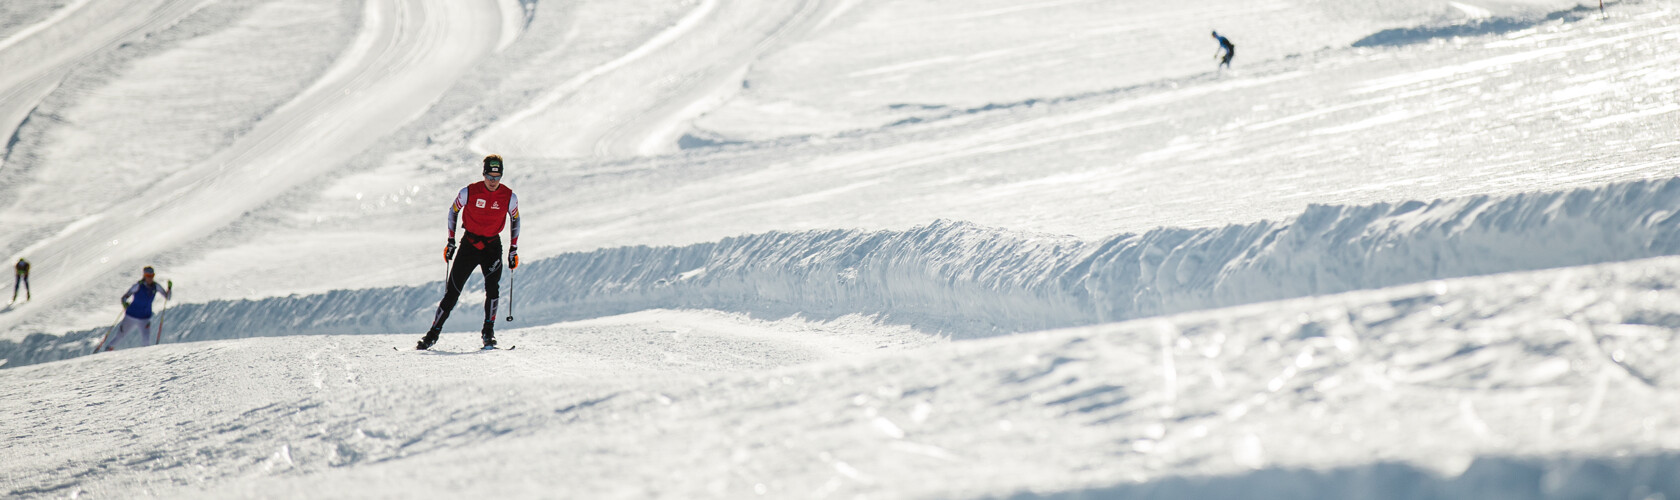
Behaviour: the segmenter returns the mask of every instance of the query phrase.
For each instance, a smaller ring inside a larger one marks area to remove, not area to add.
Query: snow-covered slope
[[[1031,492],[1093,498],[1568,498],[1673,495],[1676,440],[1674,343],[1680,340],[1680,260],[1669,258],[1434,282],[1060,331],[915,347],[914,332],[879,331],[866,321],[841,328],[667,312],[505,331],[512,352],[459,351],[466,335],[447,335],[440,353],[390,350],[413,340],[413,335],[312,336],[175,344],[0,371],[0,429],[13,437],[0,451],[10,495],[34,497],[145,492],[168,497],[390,497],[467,495],[601,497],[995,497]]]
[[[1466,3],[1441,1],[1321,0],[1277,2],[1209,1],[1179,4],[1078,1],[1021,2],[1004,0],[853,3],[831,15],[824,28],[809,39],[774,52],[755,64],[738,95],[695,124],[706,137],[741,140],[871,128],[944,108],[966,108],[1089,93],[1206,74],[1214,49],[1210,31],[1226,34],[1240,47],[1238,61],[1273,61],[1356,44],[1374,33],[1420,27],[1475,26],[1494,20],[1526,25],[1550,12],[1577,6],[1573,1],[1510,1]]]
[[[77,288],[146,264],[134,258],[164,253],[215,233],[287,189],[333,171],[346,159],[341,151],[359,151],[394,129],[402,118],[422,112],[450,83],[451,79],[491,49],[501,22],[495,11],[454,2],[396,1],[367,2],[361,31],[332,66],[318,72],[285,70],[276,76],[286,100],[232,101],[233,110],[223,115],[189,112],[194,96],[243,91],[249,81],[216,79],[210,86],[186,85],[176,70],[244,74],[245,68],[227,68],[218,61],[262,57],[240,47],[261,44],[239,38],[251,31],[265,32],[259,22],[274,23],[276,31],[309,30],[311,12],[289,19],[259,9],[242,15],[258,26],[237,25],[178,44],[169,51],[127,68],[142,89],[168,86],[170,112],[208,129],[209,134],[239,132],[239,138],[176,152],[164,158],[136,157],[117,148],[117,158],[36,159],[35,165],[58,165],[57,169],[25,169],[33,189],[12,200],[9,218],[32,222],[28,249],[51,274],[40,285],[45,307],[77,299]],[[91,132],[61,137],[39,139],[40,148],[75,155],[96,154],[93,138],[122,134],[99,133],[98,127],[179,131],[181,123],[117,123],[99,112],[171,116],[160,111],[102,102],[96,97],[78,102],[97,106]],[[62,183],[81,183],[90,175],[116,190],[55,188]],[[121,101],[131,100],[124,81],[110,85]],[[194,147],[194,140],[176,137],[167,144]],[[203,106],[227,111],[229,103],[211,103]],[[219,46],[225,37],[239,43],[229,47]],[[306,87],[289,80],[300,77],[312,83]],[[153,137],[133,137],[141,147]],[[258,117],[248,117],[251,106],[260,110]],[[280,66],[286,61],[257,59]]]
[[[1626,4],[1610,19],[1572,14],[1547,21],[1544,11],[1577,13],[1573,3],[1540,4],[1506,13],[1528,28],[1467,39],[1434,38],[1402,46],[1323,50],[1272,60],[1249,59],[1258,44],[1244,42],[1237,72],[1217,78],[1205,72],[1134,85],[1095,76],[1079,85],[1100,90],[1074,95],[1047,76],[1041,87],[969,86],[982,97],[887,107],[895,119],[913,123],[814,136],[793,132],[771,140],[643,158],[511,158],[510,176],[526,207],[528,258],[629,245],[687,245],[746,234],[831,228],[905,230],[943,218],[1023,231],[1071,234],[1088,239],[1161,227],[1218,227],[1293,216],[1312,204],[1349,205],[1572,188],[1679,174],[1675,89],[1680,55],[1664,49],[1677,34],[1667,2]],[[115,264],[89,282],[66,273],[82,260],[44,261],[31,246],[66,229],[60,219],[34,217],[22,206],[0,215],[13,230],[0,236],[6,254],[37,257],[41,286],[55,288],[52,307],[24,306],[0,318],[7,335],[92,328],[115,313],[105,290],[122,287],[141,263],[161,264],[196,302],[415,284],[435,279],[439,216],[460,184],[477,173],[470,144],[556,87],[634,51],[702,4],[542,4],[519,40],[477,64],[423,113],[363,152],[336,152],[347,160],[273,196],[202,237],[158,251],[118,234],[95,231]],[[859,2],[813,33],[817,37],[888,6]],[[992,73],[949,72],[924,84],[949,87],[994,79]],[[33,185],[32,172],[67,166],[54,163],[0,171],[7,185]],[[1437,19],[1396,12],[1372,23],[1372,31]],[[99,223],[109,226],[159,218],[108,210]],[[129,147],[174,148],[170,143],[114,138]],[[805,48],[805,42],[785,40],[765,57]],[[1000,12],[973,22],[1016,23],[1023,19]],[[1187,52],[1211,42],[1199,33],[1181,44]],[[55,151],[54,143],[24,141],[16,148]],[[902,45],[875,32],[880,51]],[[1452,6],[1417,3],[1419,13]],[[1350,35],[1313,46],[1357,41]],[[1320,10],[1280,10],[1305,16]]]
[[[1680,296],[1680,5],[1673,0],[1609,1],[1606,12],[1574,0],[1219,0],[1178,5],[1097,0],[491,1],[399,0],[5,0],[0,10],[0,256],[34,260],[34,298],[0,310],[0,493],[20,497],[391,497],[1242,498],[1679,498],[1675,378]],[[497,325],[507,352],[474,351],[481,295],[466,296],[438,350],[410,350],[439,298],[444,209],[486,152],[504,153],[522,204],[524,265],[505,282],[517,320]],[[177,283],[164,345],[87,355],[117,313],[115,299],[146,263]],[[1235,68],[1213,70],[1211,29],[1238,43]]]

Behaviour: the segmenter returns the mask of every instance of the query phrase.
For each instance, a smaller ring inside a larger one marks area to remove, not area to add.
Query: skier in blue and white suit
[[[125,309],[125,316],[114,335],[106,345],[105,351],[110,351],[120,342],[124,335],[132,331],[138,331],[143,346],[151,346],[150,321],[153,315],[153,303],[156,295],[161,292],[166,299],[172,298],[172,281],[169,281],[166,287],[159,287],[154,280],[155,272],[152,267],[148,266],[143,269],[143,278],[129,289],[121,299]]]

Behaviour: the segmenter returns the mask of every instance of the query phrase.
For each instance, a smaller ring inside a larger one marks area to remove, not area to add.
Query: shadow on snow
[[[1368,36],[1353,43],[1351,47],[1389,47],[1425,43],[1433,40],[1501,34],[1524,30],[1546,23],[1561,20],[1568,22],[1573,22],[1598,14],[1599,8],[1582,4],[1572,9],[1553,12],[1543,17],[1529,18],[1494,18],[1474,20],[1469,23],[1441,26],[1399,28],[1384,30]],[[1606,2],[1607,7],[1614,2]]]
[[[1005,497],[1012,500],[1139,499],[1198,499],[1207,500],[1267,498],[1313,499],[1500,500],[1532,500],[1608,498],[1648,499],[1653,498],[1680,498],[1680,463],[1680,455],[1666,454],[1617,458],[1535,458],[1479,457],[1462,474],[1450,478],[1407,464],[1390,462],[1325,470],[1269,468],[1238,475],[1207,477],[1174,477],[1139,483],[1051,493],[1024,492]]]

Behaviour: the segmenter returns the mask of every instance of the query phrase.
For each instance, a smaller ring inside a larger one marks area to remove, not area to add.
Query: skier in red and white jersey
[[[446,260],[454,260],[443,297],[430,328],[418,343],[416,349],[425,350],[435,344],[446,320],[458,300],[462,288],[475,267],[480,269],[485,279],[486,300],[482,340],[485,348],[494,348],[496,344],[493,329],[499,298],[499,283],[502,273],[502,246],[500,234],[504,228],[511,226],[508,260],[510,268],[517,268],[519,262],[517,250],[520,228],[517,196],[509,186],[502,184],[503,160],[499,155],[492,154],[483,159],[483,181],[473,183],[461,189],[448,213],[449,242],[444,255]],[[458,217],[465,232],[458,252],[455,237]]]

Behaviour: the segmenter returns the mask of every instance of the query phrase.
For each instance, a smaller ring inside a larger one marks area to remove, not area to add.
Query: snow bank
[[[1381,463],[1327,470],[1267,468],[1236,476],[1178,478],[1050,494],[1022,493],[1006,497],[1015,500],[1042,499],[1066,500],[1092,498],[1159,499],[1197,498],[1202,499],[1290,498],[1440,499],[1535,499],[1616,498],[1663,498],[1680,493],[1680,478],[1671,473],[1680,465],[1680,456],[1668,454],[1618,458],[1530,458],[1480,457],[1463,473],[1455,477],[1444,477],[1431,471],[1403,463]]]
[[[1469,18],[1457,23],[1441,25],[1429,25],[1387,29],[1368,36],[1353,43],[1353,47],[1397,46],[1455,37],[1470,37],[1494,34],[1503,34],[1531,28],[1543,23],[1561,20],[1572,22],[1601,14],[1601,8],[1585,4],[1580,4],[1569,9],[1552,12],[1543,16],[1509,17],[1483,17],[1467,14]],[[1455,4],[1466,8],[1470,6]]]
[[[765,317],[801,316],[818,320],[859,313],[929,331],[967,338],[1090,324],[1288,298],[1376,288],[1435,279],[1590,264],[1680,254],[1680,180],[1630,182],[1574,191],[1352,206],[1312,206],[1293,219],[1204,229],[1166,228],[1094,241],[1005,231],[962,222],[941,221],[904,231],[841,230],[763,233],[680,247],[622,247],[532,261],[511,276],[517,324],[536,324],[610,315],[655,308],[700,308],[742,312]],[[179,305],[168,311],[166,342],[296,334],[423,332],[441,295],[441,282],[418,286],[336,291],[316,295]],[[20,344],[0,343],[0,353],[14,366],[82,355],[104,333],[102,328],[59,336],[34,334]],[[468,295],[450,323],[451,331],[476,330],[480,305]]]

